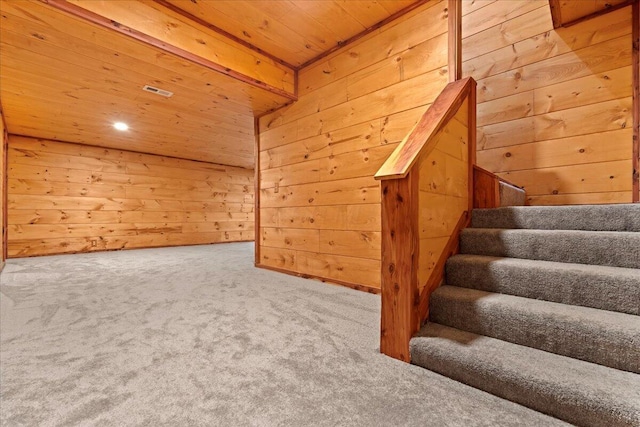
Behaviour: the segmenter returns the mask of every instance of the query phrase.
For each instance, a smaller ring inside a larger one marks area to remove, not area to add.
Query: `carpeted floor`
[[[0,424],[4,426],[114,425],[227,426],[480,426],[565,425],[561,422],[421,368],[390,359],[378,353],[379,296],[253,268],[253,244],[231,244],[100,253],[9,260],[0,278]]]

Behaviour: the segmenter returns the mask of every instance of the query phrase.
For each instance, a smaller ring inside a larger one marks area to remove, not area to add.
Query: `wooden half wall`
[[[11,135],[8,150],[8,257],[17,257],[106,250],[254,240],[254,170],[159,156],[23,137]]]
[[[380,289],[381,250],[380,245],[380,185],[372,177],[401,140],[405,137],[448,82],[447,17],[447,1],[431,1],[423,5],[299,72],[299,101],[259,119],[259,231],[257,235],[257,265],[304,276],[319,278],[374,292]]]
[[[633,202],[632,37],[631,5],[566,28],[554,29],[548,0],[487,1],[463,2],[462,33],[463,76],[471,76],[478,81],[478,165],[524,188],[530,205],[543,205]]]

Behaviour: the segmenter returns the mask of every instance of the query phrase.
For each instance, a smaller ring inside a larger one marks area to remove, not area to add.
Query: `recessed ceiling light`
[[[129,128],[127,124],[123,122],[117,122],[113,124],[114,128],[120,131],[125,131]]]

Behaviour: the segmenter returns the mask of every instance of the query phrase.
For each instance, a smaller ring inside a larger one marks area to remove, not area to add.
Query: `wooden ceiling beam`
[[[203,27],[150,0],[146,1],[124,0],[117,1],[75,0],[41,0],[57,9],[100,26],[108,28],[235,79],[291,100],[296,100],[295,89],[296,71],[269,57],[236,42],[208,28]]]
[[[250,43],[216,26],[195,15],[192,14],[185,10],[180,8],[166,0],[152,0],[167,9],[171,10],[175,13],[181,15],[190,20],[210,29],[235,42],[257,52],[262,55],[266,56],[290,69],[296,70],[298,68],[282,59],[277,57]]]
[[[566,7],[560,0],[549,0],[549,3],[551,10],[553,25],[555,29],[569,27],[580,23],[614,11],[623,8],[632,4],[639,0],[619,0],[607,5],[601,9],[597,10],[590,9],[591,3],[589,2],[580,3],[580,5],[585,5],[584,14],[582,16],[576,17],[575,16],[567,18],[563,12]]]

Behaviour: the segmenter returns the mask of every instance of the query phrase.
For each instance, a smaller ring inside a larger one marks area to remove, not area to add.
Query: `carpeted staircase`
[[[413,363],[504,398],[577,425],[590,426],[640,426],[640,205],[626,205],[545,207],[515,207],[475,210],[472,216],[472,228],[463,230],[460,241],[461,253],[448,260],[446,272],[446,284],[433,293],[430,306],[430,320],[411,342],[411,357]]]

